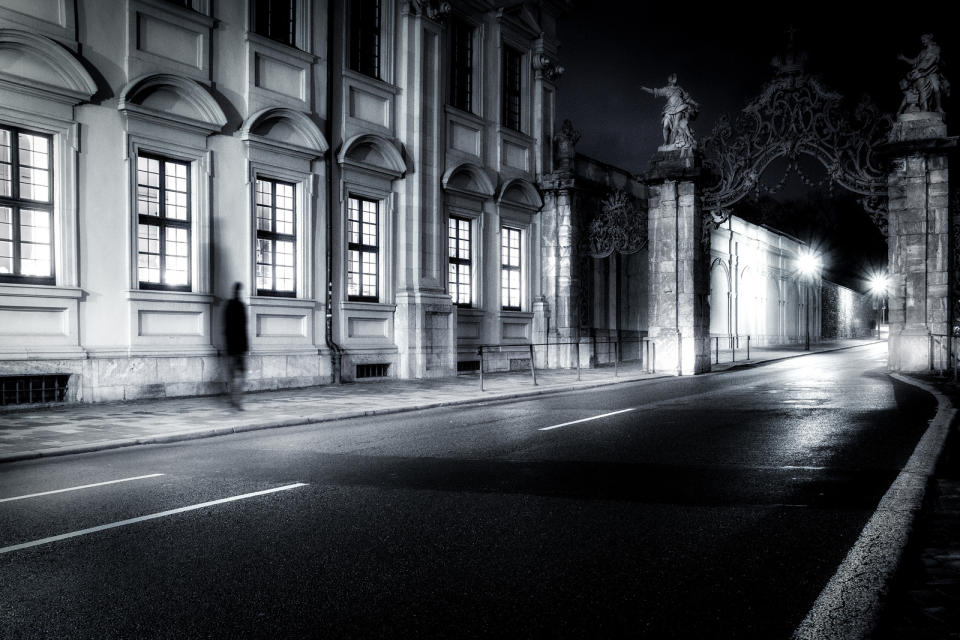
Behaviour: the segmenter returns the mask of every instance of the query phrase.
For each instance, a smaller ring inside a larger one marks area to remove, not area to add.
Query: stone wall
[[[873,329],[876,315],[871,297],[834,283],[823,280],[821,288],[822,307],[821,312],[821,323],[822,338],[827,340],[863,337],[868,337]]]

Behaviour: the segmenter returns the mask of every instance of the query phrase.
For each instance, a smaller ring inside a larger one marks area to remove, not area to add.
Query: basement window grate
[[[0,376],[0,406],[61,402],[65,401],[70,374],[59,375]]]
[[[457,373],[478,372],[480,369],[480,360],[469,360],[467,361],[458,361],[457,366]]]
[[[387,363],[379,363],[375,364],[356,364],[356,379],[366,378],[371,378],[386,377],[387,375],[389,364]]]

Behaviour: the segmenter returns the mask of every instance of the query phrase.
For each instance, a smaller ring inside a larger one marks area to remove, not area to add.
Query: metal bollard
[[[481,345],[478,349],[478,354],[480,358],[480,365],[479,369],[480,375],[480,381],[481,391],[484,391],[484,374],[483,352],[483,348]]]
[[[719,336],[715,337],[715,360],[716,364],[719,364]]]
[[[575,345],[576,358],[577,374],[577,382],[581,381],[581,373],[580,350],[580,346],[579,341]]]
[[[534,358],[534,345],[530,343],[529,347],[530,353],[530,363],[533,385],[537,387],[536,372]]]
[[[751,338],[748,334],[747,339],[747,360],[750,360],[750,344]]]
[[[614,343],[614,350],[615,372],[615,377],[618,377],[619,363],[619,341]]]

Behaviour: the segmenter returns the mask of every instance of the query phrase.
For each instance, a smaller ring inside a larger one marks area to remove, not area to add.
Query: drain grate
[[[66,395],[70,374],[48,375],[0,376],[0,406],[57,402],[64,402]]]
[[[376,364],[357,364],[355,376],[357,379],[366,378],[371,378],[386,377],[388,371],[389,363],[378,363]]]

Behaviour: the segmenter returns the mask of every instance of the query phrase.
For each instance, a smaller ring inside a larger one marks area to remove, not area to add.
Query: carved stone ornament
[[[901,55],[897,59],[912,65],[905,79],[901,81],[900,88],[905,94],[898,113],[929,112],[944,113],[942,106],[942,96],[949,96],[950,84],[941,72],[940,66],[940,48],[935,42],[932,34],[925,34],[920,37],[923,48],[914,59]]]
[[[452,12],[452,6],[450,2],[435,0],[410,0],[409,5],[411,10],[414,14],[423,15],[432,20],[437,21],[447,17]]]
[[[544,78],[552,82],[557,81],[561,75],[565,72],[565,68],[560,65],[557,61],[542,53],[538,53],[533,58],[533,68]]]
[[[767,83],[760,94],[741,111],[733,124],[724,116],[719,119],[710,136],[703,140],[704,164],[717,181],[704,187],[703,210],[716,213],[722,223],[729,215],[729,208],[748,194],[773,193],[784,187],[789,176],[795,174],[808,186],[832,188],[835,184],[862,197],[859,201],[885,233],[887,206],[887,175],[879,154],[879,147],[886,143],[893,124],[892,116],[883,113],[865,96],[851,114],[844,106],[841,95],[828,90],[816,78],[803,71],[804,57],[793,54],[792,37],[786,55],[772,60],[777,72],[773,80]],[[782,157],[788,162],[783,177],[773,187],[761,182],[760,177],[772,162]],[[814,158],[826,169],[826,176],[808,176],[799,163],[801,154]]]
[[[596,258],[605,258],[616,252],[625,255],[637,253],[646,247],[648,242],[647,227],[647,216],[637,210],[631,198],[621,189],[610,194],[601,204],[601,211],[590,224],[587,239],[588,246],[587,253]]]

